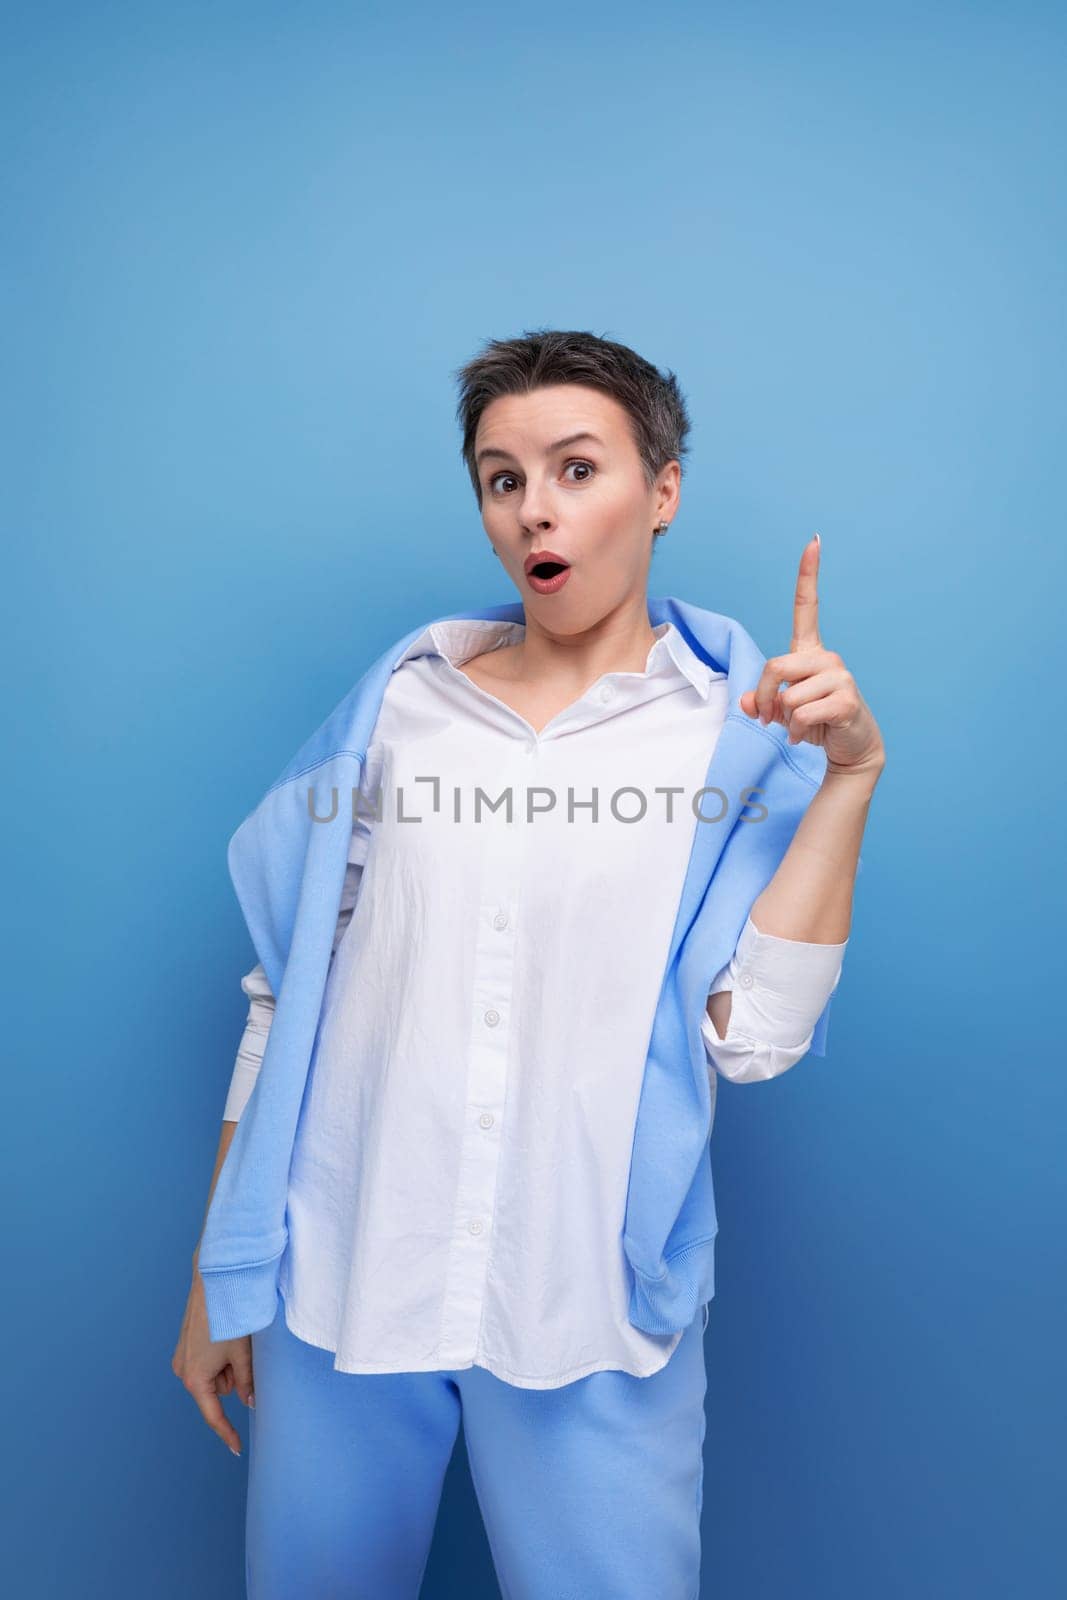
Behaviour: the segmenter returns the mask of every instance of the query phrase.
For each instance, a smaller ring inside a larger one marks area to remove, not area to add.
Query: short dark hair
[[[463,434],[462,453],[481,509],[482,491],[475,456],[475,439],[481,415],[491,401],[503,395],[526,393],[545,386],[567,383],[587,385],[611,396],[627,410],[647,485],[651,487],[662,468],[673,459],[682,467],[690,425],[685,402],[673,372],[663,373],[627,346],[588,332],[541,329],[523,332],[522,337],[488,341],[480,352],[453,374],[461,388],[456,414]]]

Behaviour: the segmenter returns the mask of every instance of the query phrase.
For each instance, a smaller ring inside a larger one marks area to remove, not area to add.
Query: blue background
[[[890,763],[874,798],[829,1049],[770,1085],[721,1085],[713,1146],[721,1234],[709,1330],[703,1588],[723,1600],[1051,1596],[1064,1586],[1064,1245],[1061,738],[1052,646],[1063,641],[1064,246],[1063,9],[981,5],[351,6],[9,6],[0,69],[3,145],[4,708],[14,755],[4,799],[8,917],[5,1090],[5,1564],[18,1595],[233,1597],[242,1591],[244,1474],[170,1371],[246,1002],[238,981],[254,959],[225,868],[227,838],[296,748],[382,649],[435,614],[516,598],[487,542],[460,455],[452,371],[486,340],[549,325],[617,337],[679,376],[694,422],[681,511],[653,562],[650,587],[738,617],[768,654],[788,648],[795,566],[813,529],[822,532],[821,635],[851,666],[884,731]],[[452,1462],[423,1596],[481,1600],[497,1592],[461,1446]]]

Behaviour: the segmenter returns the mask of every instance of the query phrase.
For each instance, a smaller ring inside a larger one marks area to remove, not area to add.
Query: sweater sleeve
[[[241,988],[251,1000],[245,1026],[238,1049],[223,1112],[223,1121],[239,1121],[258,1076],[273,1019],[275,1001],[263,966],[259,963],[241,979]],[[357,820],[352,837],[331,953],[331,964],[353,914],[358,897],[369,841],[369,827]]]
[[[839,981],[847,942],[825,944],[787,939],[759,932],[748,917],[730,961],[709,986],[709,995],[725,990],[732,992],[730,1017],[725,1038],[721,1038],[705,1008],[701,1025],[710,1069],[733,1081],[762,1081],[778,1076],[808,1053],[817,1021]]]

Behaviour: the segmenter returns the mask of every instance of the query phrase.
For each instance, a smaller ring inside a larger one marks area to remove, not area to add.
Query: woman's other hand
[[[177,1347],[172,1360],[172,1368],[194,1399],[208,1425],[238,1457],[242,1454],[240,1437],[225,1413],[220,1398],[236,1388],[243,1404],[254,1406],[252,1347],[250,1334],[229,1341],[211,1342],[203,1281],[194,1264],[193,1278]]]

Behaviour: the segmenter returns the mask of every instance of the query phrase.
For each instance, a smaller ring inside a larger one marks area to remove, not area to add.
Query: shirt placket
[[[459,1366],[473,1360],[477,1353],[493,1237],[493,1224],[507,1096],[508,1065],[511,1052],[517,926],[521,908],[521,885],[530,829],[525,824],[525,786],[535,779],[538,743],[530,739],[514,741],[511,760],[501,761],[493,787],[483,786],[492,798],[510,781],[514,820],[508,825],[503,810],[475,822],[473,785],[462,795],[472,817],[463,825],[485,829],[473,977],[467,1075],[459,1169],[442,1317],[440,1354],[446,1365]]]

